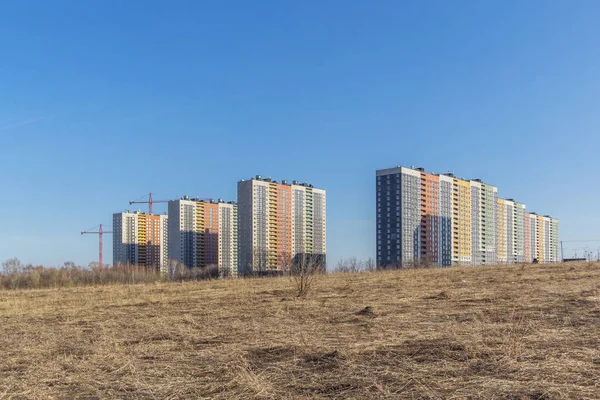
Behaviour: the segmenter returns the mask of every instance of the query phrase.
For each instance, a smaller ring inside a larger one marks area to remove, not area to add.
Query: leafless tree
[[[302,253],[297,255],[294,258],[292,262],[290,273],[294,281],[298,297],[304,297],[309,291],[318,275],[325,272],[325,268],[323,256],[319,255]]]
[[[168,266],[168,271],[169,279],[181,279],[185,273],[186,267],[183,263],[175,259],[169,259]]]
[[[252,251],[252,257],[247,266],[246,267],[245,275],[261,275],[267,273],[270,269],[269,260],[269,256],[268,252],[265,248],[261,248],[255,247]]]
[[[214,279],[219,277],[219,268],[217,264],[210,264],[201,269],[204,271],[201,275],[200,279]]]
[[[375,264],[372,258],[370,258],[366,261],[359,260],[355,257],[351,257],[347,259],[340,259],[336,265],[335,270],[336,272],[353,273],[357,273],[365,271],[373,271],[376,269]]]
[[[294,259],[291,255],[291,254],[287,252],[283,252],[283,253],[278,254],[277,260],[277,266],[279,270],[280,270],[282,274],[288,276],[292,274],[293,267],[294,265]]]
[[[360,261],[355,257],[350,257],[348,260],[348,264],[349,272],[355,273],[360,272],[361,268],[361,261]]]
[[[2,263],[3,268],[3,272],[7,275],[18,273],[22,272],[23,268],[23,265],[18,258],[12,258],[7,260]]]
[[[336,264],[334,271],[344,273],[349,272],[349,267],[348,269],[347,261],[343,258],[341,258]]]
[[[216,269],[218,277],[221,278],[229,278],[234,276],[232,272],[229,268],[219,268],[219,266],[215,264],[214,267]]]
[[[218,266],[213,264],[202,267],[195,267],[190,269],[186,269],[181,273],[176,276],[176,279],[183,280],[202,280],[209,279],[218,278]]]
[[[418,261],[418,267],[421,268],[430,268],[432,265],[431,260],[429,255],[425,255],[419,260]]]
[[[95,262],[91,262],[88,264],[88,268],[91,270],[95,270],[101,267],[99,263],[94,261]]]
[[[76,264],[72,261],[65,261],[63,264],[63,268],[67,269],[71,269],[76,267]]]

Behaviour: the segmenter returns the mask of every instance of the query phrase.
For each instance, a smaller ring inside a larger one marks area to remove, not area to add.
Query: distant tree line
[[[343,258],[338,261],[334,269],[334,272],[341,273],[349,273],[368,272],[372,272],[376,270],[376,265],[373,259],[369,258],[366,260],[359,260],[355,257],[351,257],[345,259]]]
[[[79,266],[69,261],[58,267],[45,267],[40,265],[24,264],[18,259],[12,258],[2,263],[2,268],[0,272],[0,289],[35,289],[101,285],[151,283],[172,280],[180,281],[185,280],[195,280],[216,278],[218,275],[216,266],[208,266],[204,268],[196,268],[188,269],[183,264],[176,262],[169,262],[169,272],[162,273],[156,269],[137,265],[100,265],[96,262],[90,263],[87,267]]]
[[[102,285],[148,283],[167,281],[183,281],[228,278],[227,274],[219,273],[218,265],[211,265],[200,268],[188,268],[182,263],[175,260],[170,260],[165,271],[160,271],[155,268],[133,265],[100,265],[96,262],[90,263],[86,268],[69,261],[58,267],[44,267],[40,265],[22,264],[19,259],[13,258],[3,262],[0,272],[0,289],[36,289]],[[280,260],[281,268],[278,273],[267,274],[269,271],[266,265],[252,265],[242,277],[265,276],[287,276],[293,279],[298,296],[305,296],[319,275],[326,273],[324,257],[301,254],[294,257],[284,257]],[[334,273],[349,273],[372,272],[378,270],[373,259],[360,260],[355,257],[339,259],[333,270]],[[420,263],[411,267],[418,268],[429,267],[428,263]],[[255,258],[259,264],[262,260],[261,256]]]

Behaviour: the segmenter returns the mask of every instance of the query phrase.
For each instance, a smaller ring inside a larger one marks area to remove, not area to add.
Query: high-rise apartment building
[[[497,206],[497,234],[498,246],[497,250],[498,256],[497,263],[511,263],[524,262],[527,258],[527,249],[529,249],[525,236],[525,227],[530,225],[526,219],[525,205],[517,202],[512,199],[498,199]]]
[[[509,229],[509,225],[507,215],[507,205],[508,201],[504,199],[498,198],[497,203],[497,261],[499,264],[508,263],[508,246],[507,241]]]
[[[439,228],[438,245],[438,261],[437,265],[444,266],[451,266],[454,255],[454,251],[456,243],[454,239],[455,237],[453,233],[455,227],[453,222],[454,208],[454,178],[446,175],[438,175],[439,183],[438,191],[439,199],[439,203],[438,208],[439,212],[438,223]]]
[[[380,264],[394,266],[419,264],[448,266],[452,264],[454,239],[453,231],[458,231],[459,227],[454,225],[452,217],[454,206],[454,183],[452,177],[430,174],[421,169],[413,169],[401,167],[377,171],[377,259]]]
[[[543,216],[532,213],[525,213],[524,218],[524,237],[525,261],[530,262],[536,259],[541,263],[556,262],[560,261],[560,256],[558,248],[559,243],[558,236],[558,220],[554,219],[549,216]]]
[[[471,220],[472,216],[471,185],[469,181],[457,178],[452,175],[448,175],[453,179],[453,255],[452,259],[453,265],[471,265],[473,258],[472,233],[472,225]]]
[[[421,221],[421,178],[420,171],[402,167],[378,170],[376,186],[377,194],[377,260],[379,266],[397,266],[408,265],[420,259],[420,252],[422,240],[420,233]]]
[[[550,226],[550,238],[549,242],[550,248],[550,262],[557,262],[561,261],[562,254],[559,253],[559,223],[557,219],[551,217]]]
[[[514,263],[542,257],[546,261],[557,261],[558,222],[548,217],[540,222],[525,213],[525,205],[510,199],[499,199],[497,187],[485,183],[478,179],[470,180],[459,179],[452,174],[434,174],[425,172],[423,168],[398,167],[378,170],[376,174],[376,199],[377,207],[376,224],[377,266],[382,267],[393,267],[419,265],[490,265],[498,263]]]
[[[537,252],[536,254],[539,261],[543,263],[548,260],[549,256],[547,247],[549,240],[548,236],[549,232],[549,218],[540,215],[536,215],[536,233],[537,231],[536,244]]]
[[[496,187],[483,183],[480,179],[469,180],[471,205],[471,265],[477,265],[492,264],[496,263],[496,227],[497,189]]]
[[[168,234],[167,229],[168,219],[167,215],[154,215],[143,213],[139,211],[133,212],[127,212],[117,213],[113,214],[113,265],[135,265],[151,267],[161,271],[166,271],[166,267],[168,262]]]
[[[508,263],[519,263],[525,261],[525,251],[524,246],[525,242],[524,231],[525,205],[517,202],[512,199],[508,199],[507,202],[507,237],[507,247]]]
[[[537,227],[537,215],[534,213],[525,213],[524,218],[524,240],[525,258],[525,262],[533,262],[533,260],[538,259],[538,243],[537,236],[538,238]]]
[[[245,274],[260,273],[275,273],[286,270],[298,255],[312,256],[324,269],[326,260],[326,190],[314,188],[311,184],[284,181],[280,183],[257,175],[254,179],[238,181],[239,226],[240,244],[240,272]]]
[[[170,201],[168,205],[169,221],[168,225],[169,243],[169,259],[183,263],[188,268],[198,268],[211,267],[217,269],[219,277],[236,277],[238,273],[238,207],[234,202],[214,201],[207,201],[186,196],[178,200]]]

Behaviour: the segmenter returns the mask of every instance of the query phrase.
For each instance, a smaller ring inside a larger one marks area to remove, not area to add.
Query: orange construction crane
[[[167,203],[171,200],[153,200],[152,196],[152,192],[147,195],[148,196],[148,200],[142,201],[136,200],[132,201],[128,201],[130,205],[135,204],[147,203],[148,204],[149,214],[153,216],[153,203]],[[145,194],[144,196],[141,197],[145,197]]]
[[[111,234],[114,232],[110,231],[105,231],[103,230],[103,226],[104,225],[100,224],[97,231],[92,230],[97,228],[96,227],[89,230],[83,231],[81,233],[82,235],[87,234],[97,234],[99,237],[99,265],[102,266],[103,264],[103,234]]]

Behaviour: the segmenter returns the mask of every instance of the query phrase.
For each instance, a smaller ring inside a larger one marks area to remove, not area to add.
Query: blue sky
[[[99,223],[111,225],[113,213],[129,208],[128,201],[151,191],[164,199],[185,195],[236,199],[236,181],[257,174],[279,179],[307,181],[328,190],[328,257],[331,264],[346,256],[374,257],[374,170],[399,164],[421,166],[432,172],[452,171],[465,178],[480,178],[499,187],[499,195],[524,202],[530,210],[560,218],[562,240],[599,239],[598,183],[600,138],[600,54],[598,50],[600,3],[593,1],[412,1],[343,1],[173,1],[25,1],[2,4],[0,23],[0,261],[15,256],[26,262],[54,265],[70,260],[86,265],[97,258],[97,238],[78,233]],[[112,251],[111,237],[106,238],[105,259],[110,262]]]

